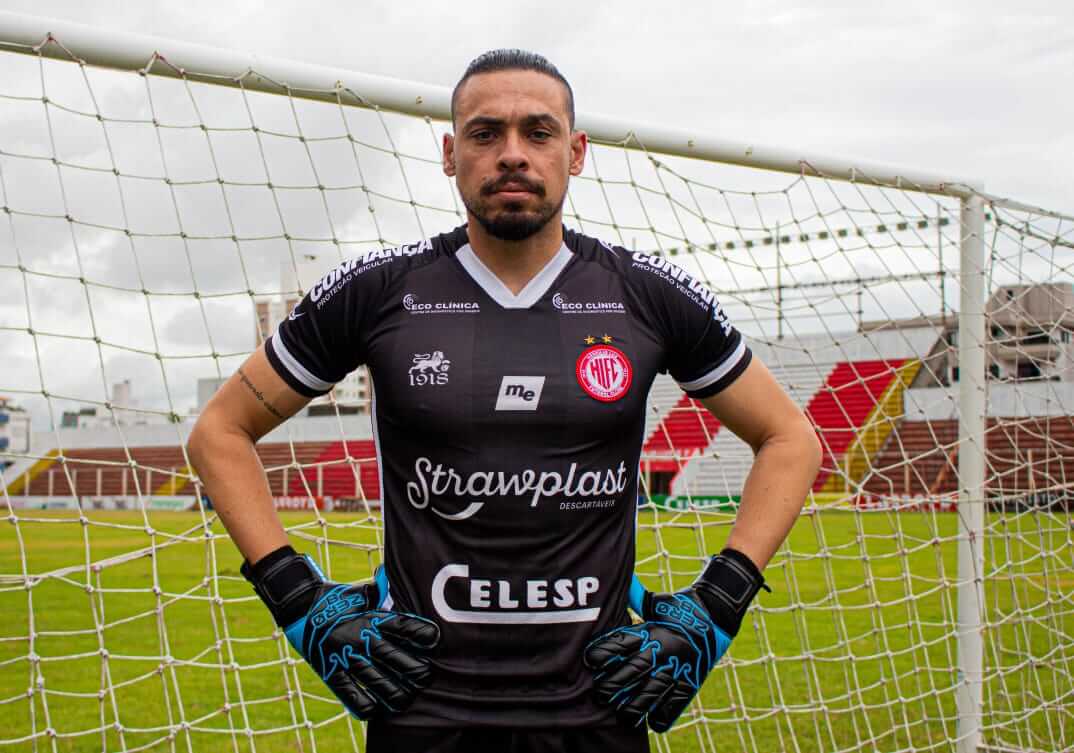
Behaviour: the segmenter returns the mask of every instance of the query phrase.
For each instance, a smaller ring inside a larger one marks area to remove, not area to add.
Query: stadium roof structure
[[[858,331],[864,333],[878,332],[886,330],[914,329],[931,327],[938,328],[957,325],[957,312],[951,311],[943,314],[924,315],[900,319],[886,319],[867,321],[862,322],[859,326]]]
[[[986,307],[987,317],[994,323],[1006,326],[1022,324],[1046,328],[1057,326],[1074,329],[1074,286],[1068,283],[1039,283],[1026,285],[999,285],[989,298]],[[862,322],[859,326],[859,332],[872,332],[895,329],[911,329],[925,327],[957,327],[958,311],[950,310],[943,313],[898,319],[882,319]]]
[[[943,331],[937,323],[923,321],[913,326],[893,327],[885,329],[879,328],[870,331],[848,332],[814,333],[799,336],[787,335],[782,338],[765,341],[750,340],[749,345],[756,355],[767,364],[782,366],[831,364],[850,361],[866,361],[878,359],[923,358],[927,356]]]

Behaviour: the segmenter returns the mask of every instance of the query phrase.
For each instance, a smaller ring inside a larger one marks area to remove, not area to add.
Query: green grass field
[[[226,537],[212,538],[198,513],[94,512],[84,525],[75,514],[24,511],[6,522],[0,535],[0,698],[4,711],[0,751],[361,751],[362,732],[273,631],[272,619],[238,574],[239,555]],[[823,512],[802,517],[784,548],[765,572],[774,593],[762,595],[725,661],[710,676],[684,727],[652,740],[654,751],[855,751],[950,750],[955,728],[956,516],[945,512],[870,513]],[[1069,750],[1074,744],[1072,673],[1074,669],[1074,549],[1070,519],[1046,513],[990,514],[986,545],[985,740],[1027,750]],[[731,519],[723,514],[647,512],[642,513],[638,568],[652,589],[684,586],[698,569],[701,553],[720,549]],[[295,545],[326,560],[334,579],[365,579],[377,562],[378,520],[355,514],[331,513],[323,526],[311,513],[284,513]],[[328,558],[315,540],[329,539]],[[207,529],[212,534],[225,533],[218,522]]]

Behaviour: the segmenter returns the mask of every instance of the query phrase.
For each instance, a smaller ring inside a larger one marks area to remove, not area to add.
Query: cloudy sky
[[[495,46],[519,46],[543,52],[563,70],[576,90],[579,109],[677,125],[738,140],[796,146],[804,150],[854,154],[981,178],[990,190],[1057,207],[1074,206],[1074,96],[1074,4],[1051,1],[782,2],[692,3],[546,1],[541,3],[431,2],[192,2],[5,0],[3,8],[95,25],[451,86],[470,58]]]
[[[337,2],[304,3],[5,0],[2,9],[451,87],[469,60],[491,47],[518,46],[544,53],[571,79],[579,110],[675,127],[707,136],[910,166],[983,181],[987,191],[1072,214],[1074,201],[1074,5],[1055,2],[760,3],[548,2],[543,3]],[[172,128],[162,134],[117,122],[110,124],[111,153],[95,121],[53,113],[64,135],[49,144],[39,104],[2,99],[0,149],[23,154],[57,154],[64,162],[195,181],[215,174],[234,182],[227,218],[215,184],[169,192],[159,179],[128,184],[122,201],[109,198],[117,189],[89,171],[67,171],[67,200],[71,214],[107,228],[158,229],[170,237],[140,239],[135,248],[117,231],[64,223],[30,216],[64,213],[54,167],[23,159],[0,159],[11,206],[25,212],[0,233],[0,299],[0,347],[13,365],[0,380],[0,391],[44,390],[69,396],[62,408],[103,398],[108,383],[131,377],[142,405],[185,412],[192,404],[196,376],[231,371],[253,338],[248,290],[279,290],[280,264],[310,256],[354,255],[379,239],[400,240],[426,235],[456,225],[451,189],[435,165],[438,131],[415,121],[392,126],[397,148],[412,155],[405,186],[395,160],[374,148],[363,154],[363,181],[351,175],[355,160],[330,139],[305,153],[294,139],[280,138],[259,151],[251,134],[214,133],[215,152],[206,148],[201,132]],[[817,196],[787,178],[749,179],[676,165],[690,180],[668,186],[655,174],[642,179],[729,228],[738,222],[752,233],[842,206],[837,226],[944,212],[943,207],[900,197]],[[196,118],[186,95],[175,87],[156,88],[151,113],[139,83],[91,77],[100,110],[108,117],[241,126],[245,106],[232,89],[217,108],[202,93]],[[575,186],[580,208],[591,194],[599,230],[618,224],[672,228],[655,240],[618,230],[620,241],[647,246],[714,240],[668,206],[645,206],[640,198],[607,199],[592,182]],[[298,120],[307,136],[340,136],[342,120],[331,107],[290,109],[253,97],[254,121],[290,134]],[[931,239],[908,237],[889,242],[887,252],[848,257],[858,275],[912,271],[928,266],[906,250],[931,245]],[[769,281],[761,251],[713,263],[703,274],[717,287],[747,287]],[[36,69],[7,55],[0,95],[40,94]],[[354,189],[362,181],[389,195],[441,208],[418,212],[381,200],[375,226]],[[865,316],[913,314],[920,294],[900,288],[904,300],[867,294]],[[60,71],[49,81],[50,93],[76,110],[93,111],[83,85]],[[801,281],[830,273],[816,265],[815,248],[784,251],[787,273]],[[270,194],[238,183],[265,184],[267,169],[277,183],[337,186],[323,200],[316,191]],[[630,175],[630,159],[597,153],[588,169],[615,179]],[[720,189],[777,192],[741,213]],[[355,117],[347,125],[361,141],[384,145],[377,123]],[[270,237],[245,243],[240,254],[213,236]],[[311,240],[278,244],[283,217],[290,233]],[[33,337],[17,330],[32,326],[70,338]],[[97,365],[88,378],[70,367],[73,358]],[[179,243],[176,223],[204,241]],[[87,295],[76,279],[82,274],[100,284]],[[835,295],[829,303],[847,313],[853,305]],[[318,241],[334,236],[345,241],[339,249]],[[36,271],[27,277],[14,272],[19,262]],[[856,216],[850,205],[869,208],[871,216]],[[140,289],[155,291],[149,307]],[[211,351],[236,355],[212,360]]]

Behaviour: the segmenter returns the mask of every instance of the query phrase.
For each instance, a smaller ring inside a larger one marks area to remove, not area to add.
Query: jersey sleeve
[[[363,269],[363,258],[344,261],[319,280],[281,323],[264,344],[268,360],[276,371],[292,389],[309,398],[327,393],[339,381],[364,362],[369,321],[384,288],[383,274],[381,269]]]
[[[741,334],[730,322],[713,292],[678,266],[661,257],[634,252],[631,256],[632,271],[641,288],[645,306],[655,328],[664,340],[667,370],[691,398],[704,398],[717,394],[728,386],[744,372],[752,359],[752,354]]]

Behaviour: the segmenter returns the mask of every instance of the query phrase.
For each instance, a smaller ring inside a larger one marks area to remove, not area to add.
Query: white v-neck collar
[[[479,287],[494,301],[504,308],[513,309],[530,308],[544,295],[563,269],[570,261],[573,254],[564,243],[539,273],[533,277],[516,296],[507,287],[477,256],[470,245],[466,244],[456,252],[456,257],[464,269]]]

